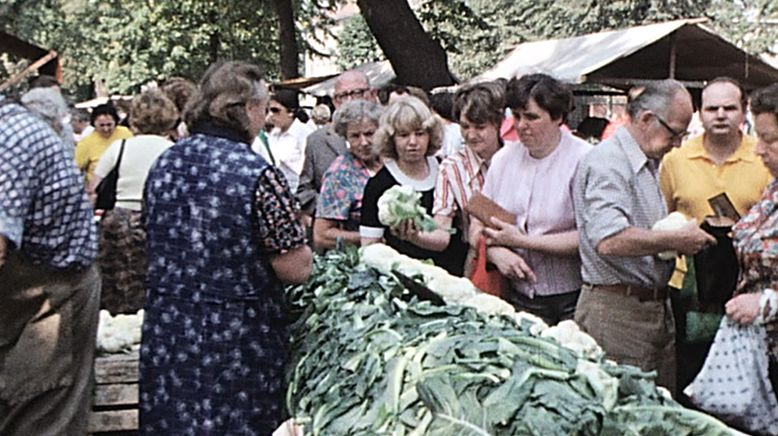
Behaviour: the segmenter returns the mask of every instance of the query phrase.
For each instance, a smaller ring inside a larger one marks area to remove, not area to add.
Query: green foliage
[[[365,19],[359,14],[344,20],[342,29],[337,36],[338,41],[337,64],[341,69],[346,70],[365,63],[384,60],[383,54],[375,38],[369,28]]]
[[[23,39],[57,50],[61,54],[65,75],[65,86],[77,92],[81,98],[89,97],[92,80],[101,81],[110,93],[129,93],[138,91],[141,85],[152,80],[160,80],[177,74],[197,81],[210,63],[223,59],[238,59],[256,63],[264,68],[271,78],[278,75],[278,49],[277,20],[271,6],[263,0],[230,1],[226,0],[184,0],[173,2],[154,0],[68,0],[64,1],[2,0],[3,26]]]
[[[774,46],[778,19],[778,2],[771,0],[616,0],[609,1],[586,0],[426,0],[416,12],[427,31],[449,52],[452,70],[462,79],[467,79],[491,66],[516,44],[527,41],[551,38],[563,38],[601,31],[684,18],[708,17],[712,28],[752,53],[761,53]]]

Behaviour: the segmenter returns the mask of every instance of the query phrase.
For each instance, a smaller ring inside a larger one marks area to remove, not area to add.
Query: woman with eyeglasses
[[[516,222],[506,223],[494,218],[492,223],[474,222],[474,232],[482,229],[489,245],[487,257],[510,282],[512,290],[505,298],[518,309],[535,314],[551,325],[573,317],[582,282],[581,275],[581,263],[578,253],[578,240],[572,194],[573,180],[579,161],[592,149],[591,145],[561,128],[572,106],[573,96],[568,86],[545,74],[533,74],[509,81],[506,88],[506,103],[514,115],[520,142],[508,142],[492,159],[483,190],[484,195],[518,217]]]
[[[298,91],[289,89],[279,89],[272,94],[268,107],[268,115],[267,120],[273,127],[268,136],[266,145],[259,137],[255,140],[252,146],[253,150],[264,157],[271,164],[279,168],[286,178],[292,193],[296,191],[303,166],[306,140],[308,136],[313,130],[307,123],[308,117],[299,105]]]

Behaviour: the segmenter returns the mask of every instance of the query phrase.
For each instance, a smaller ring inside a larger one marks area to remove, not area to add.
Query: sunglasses
[[[672,134],[671,139],[674,140],[682,139],[690,133],[686,130],[678,131],[674,129],[661,117],[656,114],[653,114],[656,120],[667,130]]]
[[[272,113],[276,114],[281,112],[281,108],[277,107],[270,107],[266,110],[270,113]]]

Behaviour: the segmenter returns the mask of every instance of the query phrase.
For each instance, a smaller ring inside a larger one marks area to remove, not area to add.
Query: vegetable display
[[[379,221],[386,226],[393,227],[400,225],[404,220],[413,220],[417,228],[422,231],[427,232],[435,230],[437,226],[433,219],[426,211],[424,207],[420,204],[421,194],[409,186],[395,185],[384,192],[378,200],[377,204]]]
[[[287,408],[297,423],[303,425],[307,435],[573,435],[725,435],[733,432],[714,418],[683,408],[654,385],[655,374],[605,361],[597,344],[570,322],[549,328],[533,316],[504,308],[454,276],[446,279],[429,265],[397,255],[381,245],[363,248],[362,256],[354,249],[344,252],[332,252],[316,259],[314,274],[307,284],[287,288],[290,304],[297,317],[292,327],[292,352],[288,375]],[[411,294],[390,272],[399,268],[443,297],[447,304],[437,305]]]

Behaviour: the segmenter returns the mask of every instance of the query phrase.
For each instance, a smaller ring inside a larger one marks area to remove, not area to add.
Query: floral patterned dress
[[[362,201],[364,187],[371,176],[367,168],[348,151],[335,159],[323,176],[322,188],[318,198],[318,203],[316,209],[316,217],[328,219],[343,223],[342,229],[349,231],[358,231],[361,219]]]
[[[735,294],[762,292],[766,287],[778,291],[778,180],[774,180],[766,189],[762,197],[738,223],[733,227],[734,241],[740,263],[741,273]],[[778,319],[773,319],[765,325],[767,335],[769,351],[773,359],[778,358]]]
[[[146,186],[146,207],[144,219],[147,230],[149,271],[140,360],[140,433],[150,435],[268,435],[279,425],[283,417],[284,391],[283,381],[288,339],[284,297],[281,285],[270,266],[269,257],[305,244],[305,233],[297,218],[299,209],[282,175],[252,151],[237,133],[223,129],[193,126],[194,135],[175,144],[159,158],[150,172]]]

